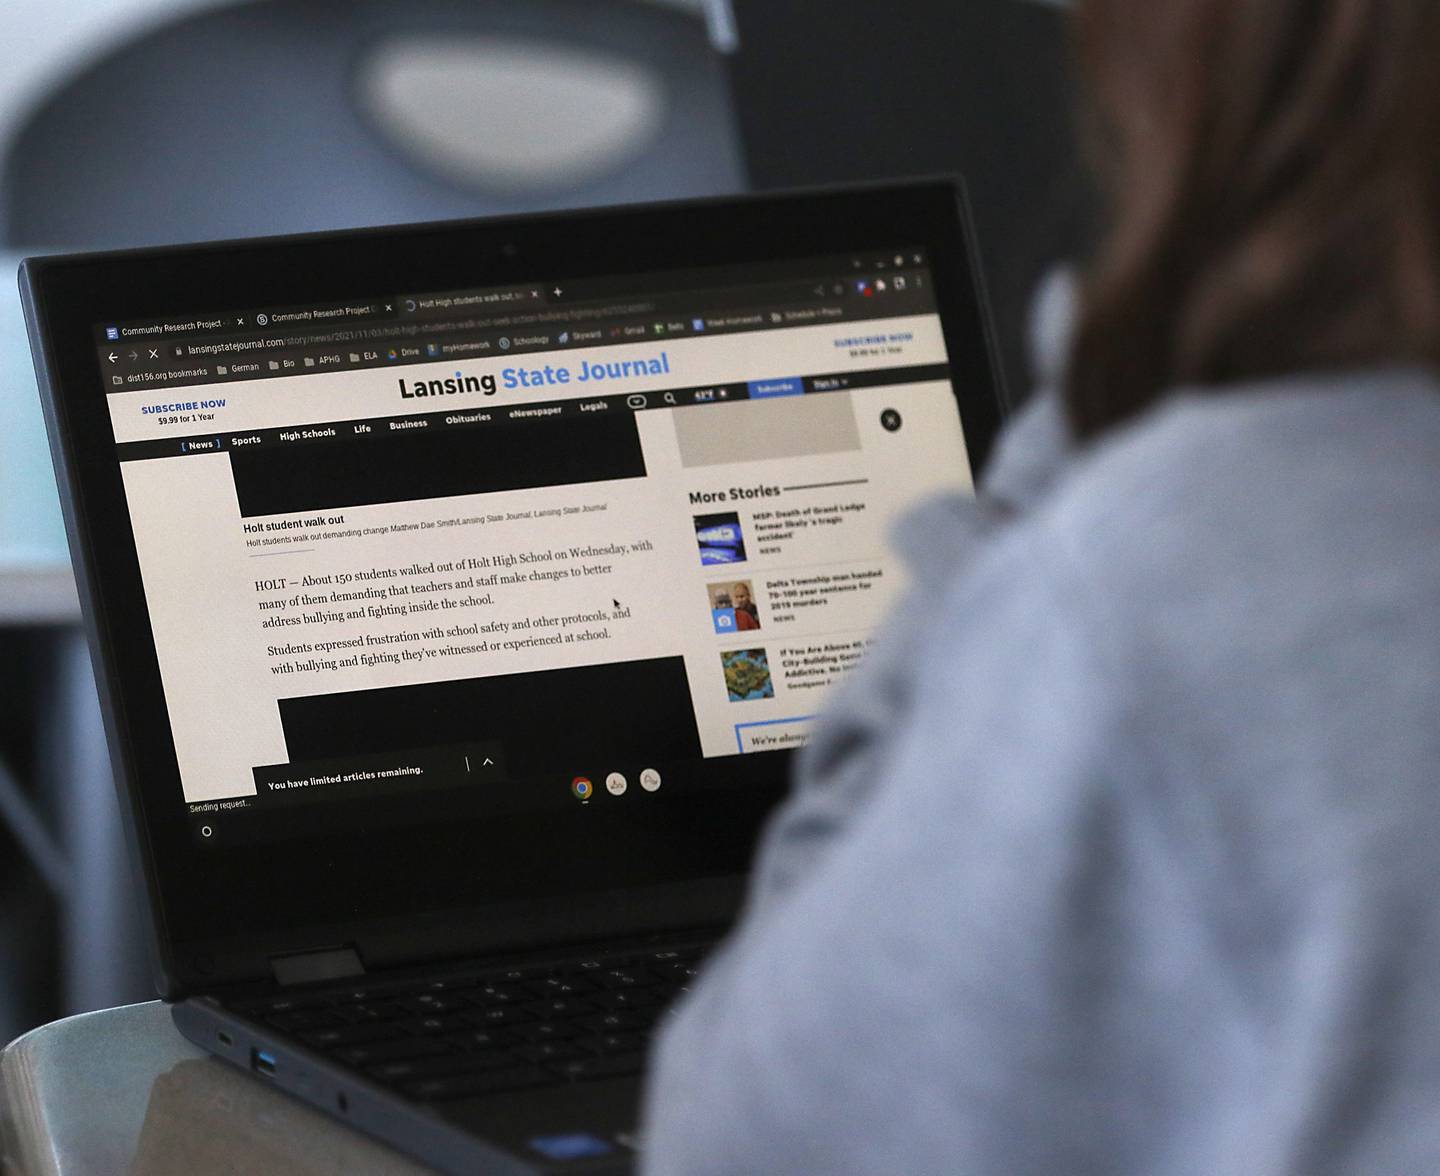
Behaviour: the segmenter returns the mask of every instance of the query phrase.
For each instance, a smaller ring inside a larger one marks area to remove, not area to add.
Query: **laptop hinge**
[[[347,978],[365,974],[365,969],[356,951],[350,947],[327,947],[306,952],[294,953],[271,957],[270,962],[276,981],[283,986]]]

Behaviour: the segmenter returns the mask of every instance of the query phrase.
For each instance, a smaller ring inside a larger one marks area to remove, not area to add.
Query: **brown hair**
[[[1215,385],[1300,371],[1400,361],[1440,362],[1440,21],[1440,0],[1080,0],[1075,18],[1081,70],[1089,91],[1089,138],[1098,177],[1110,201],[1110,222],[1086,277],[1066,394],[1076,433],[1086,437],[1131,417],[1176,385]]]

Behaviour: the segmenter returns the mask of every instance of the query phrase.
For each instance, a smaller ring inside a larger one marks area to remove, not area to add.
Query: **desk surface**
[[[417,1176],[429,1170],[196,1049],[176,1032],[166,1006],[152,1002],[77,1016],[40,1028],[10,1044],[0,1058],[0,1171],[31,1176],[173,1176],[191,1176],[198,1172],[263,1171],[281,1176],[314,1176],[353,1173]]]

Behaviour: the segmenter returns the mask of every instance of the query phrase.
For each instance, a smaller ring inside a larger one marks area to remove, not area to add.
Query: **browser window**
[[[642,797],[687,785],[693,763],[800,747],[828,693],[860,661],[904,586],[904,567],[886,542],[895,519],[927,496],[972,486],[943,335],[920,254],[878,257],[819,259],[797,274],[650,275],[625,281],[397,296],[353,306],[267,309],[96,328],[109,408],[186,803],[196,821],[216,813],[432,790],[479,789],[496,811]]]

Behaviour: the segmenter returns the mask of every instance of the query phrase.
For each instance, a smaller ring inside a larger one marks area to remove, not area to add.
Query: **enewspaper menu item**
[[[903,586],[904,570],[886,540],[896,517],[929,495],[971,487],[939,317],[915,315],[454,361],[117,392],[107,396],[186,801],[204,808],[562,774],[608,748],[618,779],[666,779],[668,764],[799,747],[830,689],[860,660]]]

